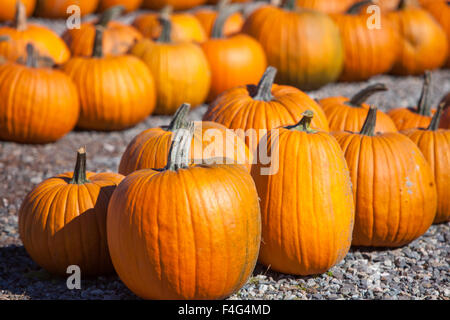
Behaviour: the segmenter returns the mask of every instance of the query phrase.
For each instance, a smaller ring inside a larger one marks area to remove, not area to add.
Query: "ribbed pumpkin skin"
[[[430,165],[434,174],[436,184],[438,201],[437,212],[434,221],[436,223],[446,222],[450,220],[450,131],[442,129],[435,131],[416,129],[412,129],[401,132],[410,138],[415,143],[416,143]]]
[[[359,1],[356,0],[297,0],[296,3],[299,8],[306,8],[320,11],[326,13],[330,14],[337,13],[344,13],[348,9],[355,3]]]
[[[256,145],[260,139],[265,133],[260,134],[259,130],[268,130],[284,126],[296,124],[302,117],[302,113],[309,109],[314,112],[314,116],[311,126],[322,131],[329,131],[328,122],[324,113],[320,106],[306,94],[296,88],[288,86],[281,86],[274,84],[271,92],[274,98],[269,102],[254,100],[251,94],[255,86],[243,86],[234,88],[227,91],[221,95],[212,103],[203,117],[203,119],[220,123],[226,127],[234,130],[239,129],[243,130],[242,134],[249,129],[255,129],[257,134],[256,140],[251,142],[249,137],[242,136],[252,151],[256,149]]]
[[[198,106],[204,102],[209,92],[211,81],[211,74],[207,59],[198,45],[191,43],[159,43],[148,39],[144,39],[138,43],[132,48],[131,53],[141,59],[145,63],[155,79],[157,98],[155,113],[160,114],[173,114],[182,103],[189,103],[194,108]]]
[[[143,1],[144,0],[100,0],[99,9],[99,11],[103,12],[105,10],[117,5],[121,5],[125,8],[125,12],[131,12],[137,10],[141,5]]]
[[[83,276],[108,274],[115,272],[108,253],[106,231],[106,219],[108,203],[115,188],[124,177],[114,173],[87,173],[87,178],[92,182],[81,185],[69,184],[70,179],[74,173],[70,172],[45,180],[29,193],[23,202],[19,212],[19,233],[26,250],[33,260],[50,272],[66,276],[67,266],[72,265],[79,265]]]
[[[432,116],[426,116],[418,114],[414,109],[408,108],[396,108],[389,110],[388,114],[394,122],[398,130],[404,130],[414,128],[427,128],[431,122]],[[436,110],[431,110],[431,113],[434,114]]]
[[[263,49],[257,41],[248,35],[240,34],[225,38],[217,38],[211,39],[201,44],[201,46],[210,65],[212,77],[211,82],[211,86],[207,101],[212,101],[219,95],[225,91],[234,87],[258,82],[267,67],[267,60]]]
[[[38,16],[48,18],[54,19],[61,18],[67,18],[71,15],[67,13],[67,8],[72,5],[76,5],[79,6],[81,13],[81,17],[92,13],[96,10],[98,6],[99,0],[37,0],[36,13]]]
[[[341,97],[333,97],[321,99],[319,102],[322,108],[325,113],[329,123],[330,131],[343,131],[358,132],[361,130],[368,113],[370,106],[364,102],[361,107],[353,107],[345,103],[350,101],[350,98],[339,96]],[[389,116],[383,112],[378,110],[377,113],[377,121],[375,129],[375,132],[397,132],[397,127]]]
[[[446,61],[448,52],[448,44],[446,35],[444,31],[428,12],[419,8],[410,7],[399,11],[388,13],[387,17],[399,34],[398,47],[399,52],[397,60],[392,70],[393,74],[404,75],[416,75],[421,74],[426,70],[432,70],[440,67],[444,65]]]
[[[204,30],[200,22],[194,15],[187,13],[175,13],[170,16],[170,20],[172,24],[171,39],[175,42],[197,42],[201,43],[207,39],[207,35]],[[159,13],[149,13],[147,14],[142,14],[135,19],[132,25],[136,28],[146,37],[152,39],[158,39],[162,29],[158,19],[160,15]]]
[[[312,11],[302,10],[291,12],[271,6],[263,6],[252,13],[247,19],[242,31],[252,36],[260,42],[266,54],[268,64],[278,69],[276,83],[291,85],[304,90],[313,90],[337,79],[342,71],[344,59],[344,51],[339,29],[327,15]]]
[[[143,37],[141,33],[133,27],[116,21],[110,21],[103,35],[103,53],[106,55],[117,55],[126,54],[135,43]],[[71,51],[73,56],[92,56],[95,34],[95,25],[92,23],[83,23],[80,29],[68,29],[63,35],[63,39],[67,44]]]
[[[399,133],[384,133],[373,137],[345,132],[337,132],[333,134],[341,146],[346,158],[352,182],[356,211],[352,245],[361,246],[388,247],[400,247],[412,241],[425,233],[434,220],[437,204],[436,186],[431,168],[417,146],[405,136]]]
[[[195,17],[198,19],[202,26],[205,31],[205,34],[209,37],[211,33],[215,20],[218,14],[216,10],[209,9],[205,8],[206,9],[200,9],[194,12]],[[230,36],[239,32],[240,32],[244,23],[244,19],[241,13],[237,12],[228,17],[224,25],[223,32],[224,36]]]
[[[49,69],[34,69],[13,63],[6,63],[0,66],[0,99],[1,103],[0,114],[0,139],[24,143],[46,143],[56,141],[74,128],[79,115],[79,100],[76,88],[69,77],[60,71]]]
[[[265,167],[257,163],[252,168],[252,174],[261,200],[262,228],[262,240],[259,261],[277,271],[290,274],[307,275],[323,273],[345,257],[350,247],[351,243],[354,214],[354,206],[348,169],[340,147],[332,136],[324,132],[310,133],[284,129],[280,129],[278,137],[274,137],[271,132],[267,133],[268,154],[279,153],[279,169],[276,174],[262,175],[260,170]],[[275,151],[270,147],[276,138],[279,150]]]
[[[114,266],[120,278],[134,293],[143,298],[150,299],[223,299],[239,289],[247,280],[254,268],[258,255],[261,238],[261,219],[257,194],[253,180],[242,166],[222,165],[199,166],[173,171],[158,172],[151,170],[140,170],[127,176],[114,193],[111,199],[107,219],[108,244]]]
[[[207,121],[195,122],[196,127],[191,148],[190,160],[205,159],[204,155],[211,155],[212,158],[219,158],[219,160],[226,158],[243,165],[250,171],[253,157],[243,140],[230,132],[226,132],[227,128],[218,123]],[[171,142],[174,134],[161,128],[150,128],[140,133],[130,142],[122,156],[119,167],[119,172],[124,175],[128,175],[133,172],[142,169],[160,169],[164,168],[166,164]],[[222,134],[223,140],[215,140],[214,133],[212,130],[216,130]],[[205,148],[212,148],[211,153],[205,153]],[[233,146],[232,151],[226,146]]]
[[[203,4],[207,1],[205,0],[144,0],[143,3],[143,7],[149,9],[161,9],[168,5],[170,5],[175,10],[184,10],[189,9]]]
[[[78,89],[81,106],[81,110],[78,127],[85,129],[100,130],[120,130],[133,126],[142,121],[154,111],[156,97],[153,77],[144,63],[135,57],[126,55],[124,56],[114,56],[102,58],[95,58],[75,57],[63,66],[63,70],[71,77]]]
[[[16,4],[17,0],[2,0],[0,6],[0,21],[6,21],[13,20],[15,16],[16,10]],[[27,16],[31,16],[35,8],[36,2],[36,0],[21,0],[21,2],[25,5],[26,9],[26,12]]]

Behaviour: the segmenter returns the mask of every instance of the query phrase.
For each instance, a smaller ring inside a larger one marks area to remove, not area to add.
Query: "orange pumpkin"
[[[450,221],[450,130],[442,129],[438,129],[440,118],[445,104],[441,104],[434,116],[428,128],[409,129],[401,132],[410,138],[419,148],[431,166],[436,183],[437,193],[437,212],[433,223],[438,223]]]
[[[105,55],[115,55],[126,54],[136,41],[142,39],[140,32],[133,27],[113,20],[120,16],[123,11],[123,7],[117,6],[108,9],[104,12],[99,20],[95,22],[91,22],[83,23],[80,27],[80,29],[67,29],[63,35],[63,38],[69,47],[73,56],[91,56],[95,35],[95,27],[98,26],[105,27],[103,39],[103,51]]]
[[[74,171],[61,174],[43,181],[28,194],[22,203],[19,213],[19,234],[26,250],[34,261],[50,272],[66,276],[67,266],[76,265],[80,267],[83,276],[93,276],[113,273],[114,271],[108,251],[106,231],[106,217],[109,200],[116,187],[123,179],[122,175],[114,173],[100,173],[86,172],[86,154],[84,148],[78,150],[76,166]]]
[[[440,123],[439,128],[448,129],[450,129],[450,93],[449,93],[442,99],[441,104],[444,103],[444,108]]]
[[[398,43],[398,48],[399,52],[397,60],[392,70],[393,73],[399,75],[416,75],[424,73],[424,71],[439,68],[444,65],[447,59],[448,49],[448,44],[446,34],[442,28],[426,10],[409,4],[409,0],[402,0],[399,5],[397,11],[388,13],[387,18],[391,21],[399,36]]]
[[[185,42],[173,42],[171,39],[171,19],[161,19],[161,22],[164,26],[160,37],[155,41],[147,39],[143,39],[132,48],[131,53],[145,62],[154,77],[156,86],[157,96],[158,97],[156,106],[155,113],[160,114],[173,114],[182,103],[186,102],[191,104],[196,107],[203,103],[207,97],[211,81],[211,74],[207,59],[199,46],[193,43]]]
[[[326,13],[330,14],[343,13],[347,11],[357,0],[296,0],[296,3],[299,8],[304,8],[316,10]]]
[[[36,14],[41,17],[55,19],[60,19],[67,18],[73,14],[73,11],[69,13],[67,11],[69,7],[74,5],[79,7],[81,17],[92,13],[96,10],[98,6],[99,0],[37,0]]]
[[[339,29],[328,15],[313,11],[294,7],[294,0],[288,0],[283,8],[267,5],[260,7],[249,16],[244,24],[243,31],[258,40],[263,47],[267,57],[268,63],[278,69],[277,83],[291,85],[304,90],[313,90],[337,79],[342,71],[344,59],[344,50]]]
[[[288,274],[307,275],[323,273],[344,258],[350,247],[351,243],[354,215],[354,206],[348,169],[340,146],[330,134],[314,130],[309,127],[314,113],[308,109],[298,124],[267,133],[267,144],[261,143],[258,148],[262,148],[271,158],[271,162],[278,162],[277,171],[263,171],[268,165],[255,164],[252,168],[252,175],[255,181],[260,199],[262,222],[262,240],[259,261],[274,270]]]
[[[391,247],[400,247],[414,240],[426,232],[435,218],[437,203],[436,187],[432,170],[418,147],[410,139],[399,133],[393,132],[374,134],[377,115],[377,108],[371,108],[360,134],[344,131],[332,133],[343,149],[351,175],[356,210],[352,244],[358,246]]]
[[[63,40],[53,31],[43,26],[35,24],[27,24],[26,9],[24,5],[19,1],[17,4],[15,19],[11,26],[4,26],[0,27],[0,36],[8,36],[10,40],[0,42],[0,55],[11,61],[17,61],[18,58],[26,59],[26,47],[28,43],[32,43],[41,56],[51,57],[56,64],[65,63],[70,57],[70,52]]]
[[[0,98],[2,102],[0,110],[0,140],[13,141],[23,143],[46,143],[58,140],[74,128],[79,115],[79,100],[76,88],[70,78],[60,71],[39,66],[39,59],[32,44],[28,44],[28,56],[24,66],[10,61],[0,65]]]
[[[2,0],[2,1],[0,5],[0,21],[5,21],[12,20],[15,18],[17,2],[19,0]],[[26,9],[26,16],[31,16],[35,8],[36,2],[36,0],[21,0]]]
[[[144,0],[143,3],[143,7],[148,9],[157,10],[161,9],[166,6],[168,5],[172,6],[175,10],[184,10],[196,7],[203,4],[207,1],[205,0]]]
[[[114,192],[108,209],[107,224],[108,243],[114,267],[120,278],[130,290],[142,298],[151,299],[223,299],[239,289],[244,285],[254,269],[257,260],[261,238],[261,221],[258,197],[253,179],[242,165],[207,165],[189,166],[188,154],[192,137],[193,125],[188,129],[178,130],[174,138],[168,158],[167,166],[162,170],[143,169],[128,175]]]
[[[209,39],[201,44],[201,46],[210,65],[212,77],[209,95],[206,101],[212,101],[221,93],[231,88],[238,86],[257,82],[264,72],[267,65],[266,57],[262,46],[253,38],[245,34],[241,34],[225,37],[223,32],[225,22],[231,14],[235,12],[235,8],[227,8],[220,12],[216,19]]]
[[[370,106],[364,102],[372,95],[377,92],[386,91],[387,87],[383,84],[378,83],[378,84],[371,85],[360,91],[351,98],[341,96],[325,98],[320,100],[319,103],[322,107],[328,119],[331,132],[332,131],[349,131],[356,132],[360,131],[367,116]],[[398,130],[390,117],[381,111],[377,111],[377,115],[378,119],[375,130],[377,132],[395,132]]]
[[[119,5],[123,6],[125,10],[126,13],[131,12],[139,9],[143,1],[144,0],[100,0],[99,9],[102,12],[109,9],[110,8]]]
[[[85,129],[110,131],[123,129],[133,126],[142,121],[151,114],[155,106],[155,87],[153,77],[145,64],[137,58],[131,55],[103,56],[102,45],[103,27],[97,27],[92,57],[74,57],[63,66],[63,70],[71,77],[78,89],[81,105],[81,110],[78,127]]]
[[[144,131],[137,135],[128,145],[121,159],[119,167],[119,172],[124,175],[128,175],[133,172],[142,169],[162,169],[166,165],[167,157],[169,152],[170,144],[175,132],[185,123],[186,116],[189,111],[189,104],[183,104],[177,111],[168,127],[151,128]],[[208,121],[199,122],[195,122],[195,129],[190,154],[190,159],[192,163],[200,161],[209,161],[213,163],[220,163],[225,160],[229,163],[244,164],[250,172],[253,157],[246,145],[244,141],[219,123]]]
[[[305,93],[293,87],[273,84],[274,79],[276,75],[276,69],[269,66],[257,86],[253,85],[241,86],[228,90],[217,98],[209,107],[202,119],[206,121],[212,121],[220,123],[228,128],[236,130],[238,135],[244,138],[251,151],[255,151],[257,144],[262,136],[266,135],[265,131],[288,125],[297,123],[305,110],[310,109],[314,111],[316,115],[312,123],[313,127],[323,131],[329,131],[328,122],[324,113],[319,105]],[[256,132],[247,132],[251,128]]]

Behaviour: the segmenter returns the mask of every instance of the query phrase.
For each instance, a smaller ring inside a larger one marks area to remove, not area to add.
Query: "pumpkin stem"
[[[189,157],[191,144],[193,139],[194,127],[194,122],[188,122],[174,132],[173,136],[173,140],[169,151],[167,163],[165,170],[177,171],[182,168],[187,168],[189,165]]]
[[[28,67],[33,68],[37,68],[38,64],[38,55],[33,44],[31,43],[27,43],[26,48],[27,56],[25,64]]]
[[[115,20],[122,15],[125,9],[123,5],[118,5],[110,8],[105,11],[104,12],[101,16],[99,20],[96,24],[96,25],[101,26],[106,28],[109,22],[113,20]]]
[[[361,107],[363,103],[367,101],[367,99],[375,93],[378,92],[383,91],[387,91],[388,89],[384,84],[380,83],[376,83],[376,84],[371,85],[360,91],[353,96],[349,102],[350,105],[356,107]]]
[[[85,147],[81,147],[77,152],[77,156],[75,168],[73,172],[73,176],[69,183],[72,184],[84,184],[88,182],[90,182],[86,177],[86,151]]]
[[[158,19],[162,29],[161,32],[160,36],[158,37],[156,41],[159,42],[166,43],[170,43],[171,41],[172,24],[170,18],[171,8],[170,6],[166,6],[161,12],[159,17]]]
[[[1,35],[0,38],[0,42],[7,41],[11,40],[9,39],[11,38],[7,35]]]
[[[225,7],[229,5],[230,1],[231,0],[221,0],[217,3],[216,8],[216,10],[217,12],[221,12]]]
[[[283,6],[284,9],[292,11],[293,10],[296,8],[296,0],[285,0]]]
[[[445,103],[441,103],[438,107],[427,129],[428,130],[432,131],[436,131],[438,129],[443,111],[445,106]]]
[[[431,106],[429,102],[431,81],[431,72],[427,70],[424,75],[424,81],[421,94],[419,101],[417,110],[419,115],[427,116],[431,116]]]
[[[225,6],[221,8],[221,9],[218,13],[213,25],[213,27],[211,31],[211,35],[210,37],[214,39],[219,39],[224,37],[224,26],[228,18],[233,14],[239,10],[237,7]]]
[[[93,51],[92,57],[100,58],[103,57],[103,39],[104,27],[100,26],[96,26],[95,29],[96,29],[94,42]]]
[[[351,15],[355,15],[360,14],[362,8],[367,5],[372,4],[373,4],[373,1],[371,0],[364,0],[354,4],[348,9],[346,13]]]
[[[318,132],[310,127],[314,114],[314,112],[310,110],[306,110],[306,111],[302,113],[302,119],[297,124],[290,126],[286,126],[285,128],[289,130],[296,130],[304,132],[311,133]]]
[[[269,66],[264,73],[258,84],[256,93],[253,97],[254,100],[265,101],[267,102],[272,100],[273,98],[271,92],[277,71],[277,69],[271,66]]]
[[[18,30],[19,31],[25,31],[27,28],[27,19],[26,8],[24,4],[19,0],[16,3],[16,11],[14,21],[14,28]]]
[[[174,115],[168,127],[167,126],[167,131],[169,131],[173,132],[183,127],[186,123],[186,117],[190,110],[190,104],[184,103],[177,109],[177,110]]]
[[[376,123],[377,113],[377,107],[373,106],[371,106],[369,110],[366,118],[360,133],[361,134],[369,136],[374,136]]]

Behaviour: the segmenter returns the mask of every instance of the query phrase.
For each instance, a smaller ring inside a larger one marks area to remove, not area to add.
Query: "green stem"
[[[361,134],[369,136],[374,136],[376,123],[377,113],[377,107],[373,106],[371,106],[369,110],[366,118],[360,133]]]
[[[358,2],[353,5],[348,9],[346,13],[351,15],[355,15],[360,14],[362,8],[367,5],[373,4],[373,1],[371,0],[364,0],[359,2]]]
[[[431,116],[431,104],[429,103],[430,97],[431,76],[431,72],[430,71],[426,71],[424,75],[424,81],[421,94],[418,105],[417,110],[418,114],[425,116]]]
[[[118,5],[110,8],[105,11],[104,12],[101,16],[99,20],[96,24],[97,25],[101,26],[106,28],[109,22],[118,18],[122,15],[125,9],[123,5]]]
[[[239,10],[239,9],[240,8],[228,6],[230,7],[223,7],[218,13],[213,25],[213,27],[211,31],[211,38],[216,39],[220,39],[224,37],[224,26],[228,18]]]
[[[172,24],[170,18],[162,15],[159,18],[159,22],[162,28],[161,33],[157,40],[155,41],[159,42],[164,43],[169,43],[171,42],[171,38]]]
[[[285,3],[284,1],[283,7],[284,9],[292,11],[293,10],[296,8],[296,0],[285,0]]]
[[[193,138],[194,130],[194,122],[188,122],[178,129],[173,133],[173,138],[171,146],[169,151],[167,163],[165,170],[176,171],[183,168],[187,168],[189,165],[189,161],[190,149]]]
[[[27,28],[27,21],[26,8],[22,2],[17,0],[16,5],[16,10],[14,22],[14,28],[19,31],[25,31]]]
[[[75,168],[73,174],[73,176],[69,183],[72,184],[79,184],[77,185],[84,184],[91,181],[87,180],[86,174],[86,151],[84,147],[81,147],[77,152],[77,156]]]
[[[438,107],[427,129],[428,130],[432,131],[436,131],[439,127],[440,122],[441,118],[445,105],[445,103],[441,103]]]
[[[177,110],[174,115],[168,127],[167,126],[167,131],[169,131],[173,132],[186,125],[186,118],[190,110],[190,104],[184,103],[177,109]]]
[[[272,100],[273,98],[271,91],[272,91],[272,87],[274,82],[277,71],[277,69],[271,66],[269,66],[264,73],[258,84],[256,93],[253,97],[254,100],[265,101],[267,102]]]
[[[380,83],[376,83],[376,84],[371,85],[360,91],[353,96],[349,102],[350,105],[356,107],[361,107],[363,103],[367,101],[367,99],[375,93],[378,92],[383,91],[387,91],[388,89],[384,84]]]
[[[100,26],[96,26],[95,29],[96,29],[94,43],[93,48],[93,52],[92,57],[100,58],[103,57],[103,39],[104,27]]]
[[[25,64],[28,67],[33,68],[37,68],[38,64],[38,55],[36,50],[35,49],[33,44],[31,43],[27,43],[26,48],[27,56]]]
[[[310,126],[314,115],[314,112],[310,110],[306,110],[306,111],[302,113],[302,118],[297,124],[290,126],[286,126],[285,128],[289,130],[295,130],[309,133],[313,133],[317,130],[313,130]]]

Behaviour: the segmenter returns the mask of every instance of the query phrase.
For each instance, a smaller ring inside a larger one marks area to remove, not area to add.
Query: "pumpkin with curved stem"
[[[71,79],[62,72],[48,68],[40,67],[39,57],[32,44],[27,45],[28,54],[24,65],[10,62],[0,65],[0,99],[1,103],[0,114],[0,140],[13,141],[23,143],[46,143],[58,140],[74,128],[79,115],[79,100],[76,88]]]
[[[95,26],[101,26],[105,28],[103,39],[103,51],[105,55],[115,55],[126,54],[136,41],[142,39],[140,32],[133,27],[113,20],[118,18],[122,13],[125,7],[119,6],[115,6],[105,11],[98,21],[83,23],[80,27],[80,29],[70,29],[66,30],[62,37],[69,47],[73,56],[91,56],[95,35]]]
[[[86,172],[86,153],[84,148],[79,148],[77,155],[77,159],[74,172],[67,172],[45,180],[33,189],[23,201],[19,211],[19,234],[26,250],[34,261],[50,272],[66,276],[67,266],[76,265],[80,267],[83,276],[93,276],[113,273],[114,271],[108,251],[106,231],[106,217],[109,200],[116,187],[124,177],[115,173],[100,173]]]
[[[252,178],[242,165],[203,165],[189,166],[189,151],[194,128],[192,123],[176,131],[170,150],[166,167],[162,170],[143,169],[128,175],[114,192],[108,209],[107,224],[108,243],[114,267],[120,278],[130,290],[142,298],[151,299],[223,299],[239,289],[244,285],[254,269],[257,260],[261,238],[261,219],[257,192]]]
[[[16,12],[17,0],[2,0],[2,2],[0,6],[0,21],[4,21],[13,20],[15,17]],[[35,8],[36,2],[36,0],[21,0],[26,9],[26,16],[31,16]]]
[[[322,13],[294,7],[294,0],[288,0],[283,8],[267,5],[261,7],[256,10],[247,18],[243,28],[243,32],[249,34],[260,42],[266,54],[268,64],[278,69],[277,83],[291,85],[304,90],[313,90],[337,79],[342,71],[344,60],[344,51],[339,29],[329,16]]]
[[[193,43],[185,42],[173,42],[171,39],[171,20],[163,17],[160,22],[163,26],[163,30],[159,38],[155,41],[144,39],[136,44],[131,51],[132,54],[140,58],[148,67],[155,79],[157,95],[158,96],[155,113],[160,114],[173,114],[182,103],[186,102],[191,104],[196,107],[203,103],[207,97],[211,81],[211,74],[207,59],[199,46]]]
[[[177,111],[168,127],[151,128],[144,131],[137,135],[128,145],[122,156],[119,167],[119,173],[126,175],[141,169],[162,169],[166,165],[167,157],[172,139],[175,131],[181,127],[186,121],[186,116],[190,108],[189,104],[183,104]],[[250,172],[253,157],[246,145],[244,141],[219,123],[208,121],[199,121],[195,123],[195,129],[190,154],[190,159],[192,163],[204,162],[209,161],[215,163],[220,163],[227,159],[226,163],[244,164]]]
[[[436,187],[432,170],[418,147],[409,139],[400,133],[392,132],[375,134],[375,126],[377,115],[377,108],[371,108],[360,133],[355,133],[340,131],[333,134],[341,146],[344,152],[350,172],[356,209],[352,245],[361,246],[388,247],[400,247],[412,241],[425,233],[435,218],[437,203]]]
[[[299,8],[303,8],[317,10],[325,13],[332,14],[344,13],[358,0],[296,0],[296,4]]]
[[[322,107],[328,119],[331,132],[332,131],[348,131],[357,132],[361,130],[367,115],[370,107],[365,101],[376,92],[384,91],[388,90],[384,84],[378,83],[369,86],[358,92],[351,98],[341,96],[325,98],[320,100],[319,103]],[[376,132],[395,132],[398,130],[390,117],[381,111],[377,111],[378,120],[375,127]]]
[[[120,5],[124,7],[126,13],[138,10],[141,5],[143,1],[144,0],[100,0],[99,7],[99,11],[102,12],[111,8],[115,6]]]
[[[251,151],[254,152],[260,139],[266,132],[265,131],[297,123],[301,118],[303,112],[309,109],[313,110],[316,115],[312,122],[312,126],[316,129],[324,131],[329,131],[327,118],[319,105],[305,93],[293,87],[273,84],[277,70],[269,66],[257,86],[253,85],[241,86],[228,90],[217,98],[209,107],[202,119],[220,123],[231,129],[238,130],[238,135],[244,138]],[[256,130],[255,135],[245,133],[250,129]]]
[[[22,2],[18,1],[16,8],[16,14],[15,19],[11,26],[4,26],[0,27],[0,36],[8,36],[11,40],[0,42],[0,55],[11,61],[17,61],[19,58],[26,59],[26,47],[28,43],[32,43],[41,56],[46,56],[51,58],[57,64],[65,63],[70,57],[70,51],[62,39],[53,31],[43,26],[35,24],[27,24],[26,9]]]
[[[153,77],[145,64],[137,58],[131,55],[103,56],[103,27],[97,26],[92,57],[74,57],[63,66],[63,70],[71,77],[78,89],[81,105],[81,109],[78,127],[85,129],[110,131],[123,129],[133,126],[142,121],[154,111],[156,97]]]
[[[433,223],[438,223],[450,221],[450,130],[442,129],[438,129],[440,118],[445,104],[441,104],[434,115],[430,124],[427,129],[422,128],[405,130],[401,132],[409,137],[419,148],[431,166],[436,183],[437,193],[437,212]]]
[[[445,64],[448,53],[448,43],[446,35],[443,29],[427,11],[419,7],[411,5],[409,0],[401,0],[396,12],[388,12],[387,17],[397,31],[399,36],[398,45],[399,54],[396,62],[392,70],[393,73],[399,75],[416,75],[421,74],[428,70],[439,68]]]
[[[450,93],[449,93],[441,100],[440,104],[444,104],[443,114],[440,121],[439,128],[446,129],[450,129]]]
[[[175,10],[186,10],[203,4],[206,3],[206,0],[144,0],[143,3],[143,7],[148,9],[157,10],[161,9],[166,6],[168,5],[172,6]]]
[[[70,6],[75,5],[79,7],[80,13],[82,17],[89,14],[94,13],[98,6],[99,0],[37,0],[36,14],[41,17],[54,19],[58,19],[68,18],[73,13],[68,13],[67,11]]]
[[[260,199],[262,222],[262,240],[259,261],[274,270],[288,274],[307,275],[323,273],[344,258],[350,247],[351,243],[354,215],[354,206],[348,169],[340,146],[330,134],[313,130],[310,126],[313,115],[313,111],[307,110],[298,124],[267,133],[266,143],[260,143],[258,149],[264,148],[271,158],[271,163],[278,162],[277,171],[262,172],[269,166],[258,163],[251,168]]]
[[[223,33],[224,29],[224,25],[230,15],[234,13],[236,9],[231,6],[220,11],[216,19],[209,39],[201,44],[201,46],[210,65],[212,75],[210,92],[207,101],[212,101],[220,94],[229,89],[238,86],[257,82],[264,72],[267,65],[266,57],[263,48],[256,40],[249,36],[244,34],[239,34],[227,37]]]

